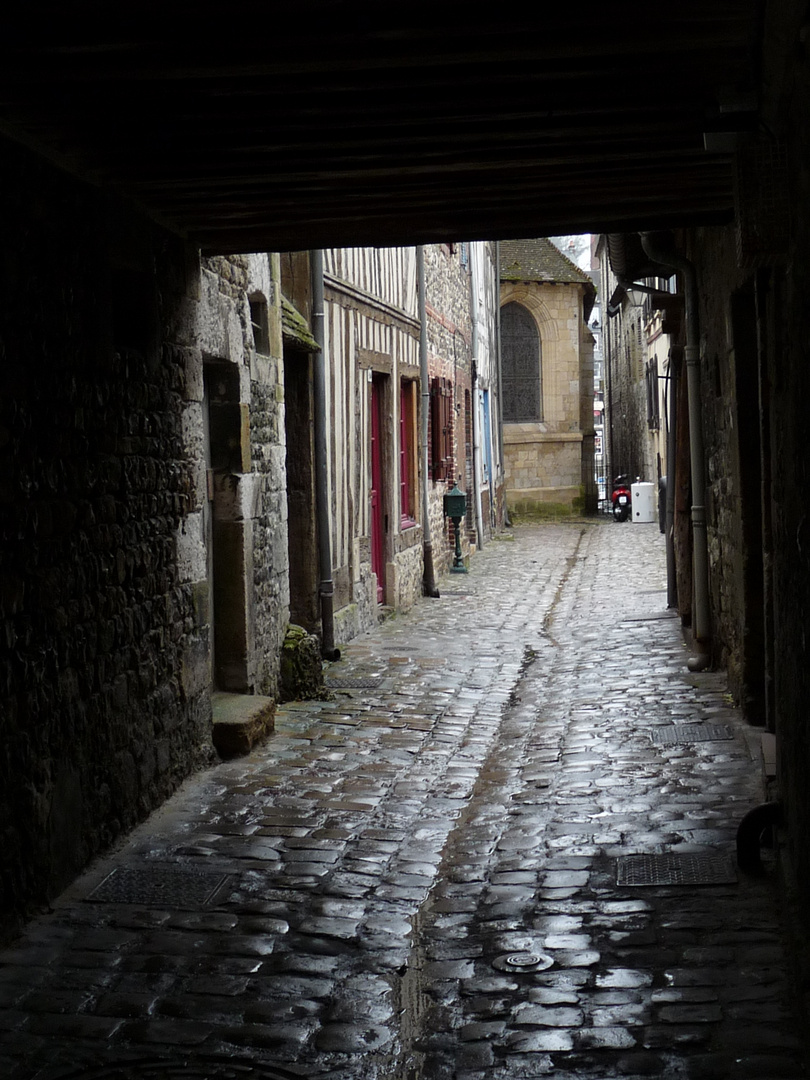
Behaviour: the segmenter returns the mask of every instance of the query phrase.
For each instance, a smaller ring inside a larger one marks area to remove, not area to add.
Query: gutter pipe
[[[691,514],[693,533],[694,607],[693,640],[699,653],[688,660],[688,667],[694,671],[702,670],[710,664],[709,580],[705,496],[704,450],[700,390],[700,352],[699,297],[697,275],[693,262],[679,253],[657,249],[652,233],[640,233],[643,250],[650,258],[663,265],[672,267],[682,273],[685,286],[686,361],[690,438],[690,455],[692,498]]]
[[[668,392],[667,468],[665,533],[667,568],[667,607],[674,610],[678,606],[676,565],[674,541],[675,479],[677,400],[679,381],[678,365],[671,351],[670,358]]]
[[[316,507],[319,565],[319,594],[321,613],[321,656],[331,661],[340,659],[340,652],[334,644],[334,585],[332,577],[332,564],[327,451],[326,378],[323,250],[311,250],[310,265],[312,296],[312,332],[318,346],[314,359],[314,428]]]
[[[480,551],[484,545],[482,518],[480,452],[480,430],[478,400],[478,356],[479,348],[476,258],[472,242],[469,246],[471,298],[470,302],[472,331],[472,348],[471,395],[473,456],[472,469],[475,527],[477,547]]]
[[[422,405],[420,419],[420,449],[422,480],[421,492],[422,500],[423,555],[423,595],[437,599],[441,594],[436,586],[430,523],[428,437],[428,421],[430,406],[430,393],[428,363],[424,247],[419,245],[416,249],[418,312],[420,330],[419,347],[421,398]]]
[[[497,396],[497,409],[496,422],[498,457],[498,472],[502,482],[505,472],[502,396],[502,352],[501,341],[500,266],[500,241],[495,241],[495,324]],[[504,483],[503,495],[504,499],[503,505],[504,515],[502,524],[509,524],[506,504]],[[495,486],[495,476],[491,480],[492,500],[494,505],[496,495]]]

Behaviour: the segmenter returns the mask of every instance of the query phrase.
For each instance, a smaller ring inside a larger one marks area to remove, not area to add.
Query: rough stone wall
[[[775,715],[770,718],[777,731],[781,794],[786,808],[788,845],[802,891],[804,910],[810,910],[810,723],[807,704],[810,699],[810,635],[807,630],[810,607],[810,457],[807,451],[807,403],[810,398],[810,175],[810,64],[799,22],[803,16],[798,8],[789,13],[796,20],[783,38],[788,55],[777,52],[766,72],[766,97],[776,102],[768,118],[771,129],[786,143],[792,170],[787,190],[791,211],[787,258],[760,270],[757,283],[757,299],[767,359],[765,396],[769,399],[766,486],[772,523],[773,638]],[[771,17],[789,16],[774,4]],[[766,552],[766,569],[772,557]]]
[[[214,621],[219,641],[216,654],[220,660],[226,647],[234,656],[224,672],[218,662],[217,688],[276,696],[280,657],[289,616],[289,585],[282,355],[278,256],[270,255],[239,255],[206,259],[201,269],[199,297],[184,301],[183,333],[191,346],[196,348],[200,366],[216,384],[220,377],[233,386],[227,400],[235,411],[232,427],[219,431],[211,416],[211,441],[221,443],[214,469],[213,538]],[[189,408],[185,427],[191,453],[197,458],[197,469],[204,468],[202,385]],[[251,320],[250,299],[262,304],[266,322],[258,349]],[[197,534],[196,552],[200,576],[207,575],[204,527]],[[197,486],[195,513],[205,515],[206,485],[203,478]],[[220,457],[227,444],[234,444],[224,468]]]
[[[606,320],[606,334],[607,344],[606,363],[609,388],[607,421],[610,445],[610,466],[612,475],[608,477],[608,487],[617,474],[626,474],[632,483],[638,475],[645,478],[647,463],[647,405],[644,372],[645,349],[643,343],[642,309],[625,304],[623,310],[613,318]]]
[[[425,247],[425,266],[429,378],[451,379],[453,385],[454,447],[454,472],[459,488],[466,491],[468,509],[472,507],[473,494],[472,487],[467,491],[467,462],[465,398],[471,391],[471,347],[472,339],[469,268],[462,263],[461,245],[431,245]],[[434,564],[437,574],[445,571],[453,562],[454,540],[452,525],[443,515],[443,496],[452,486],[452,482],[429,480],[429,498]],[[466,559],[469,554],[469,529],[461,523],[462,554]]]
[[[777,170],[762,195],[770,217],[754,240],[768,239],[768,224],[785,227],[781,255],[738,260],[735,228],[692,230],[688,235],[688,251],[698,269],[701,298],[702,399],[708,485],[707,498],[713,644],[716,658],[727,665],[735,688],[739,691],[750,637],[762,632],[765,639],[754,660],[767,674],[760,721],[765,720],[777,736],[778,788],[784,806],[786,851],[804,913],[810,903],[810,794],[810,723],[806,704],[810,698],[810,635],[806,632],[810,598],[810,530],[807,506],[810,495],[810,458],[807,452],[807,402],[810,398],[810,178],[810,71],[806,51],[798,48],[799,26],[783,27],[780,38],[766,36],[763,99],[769,136],[762,138],[766,155],[786,148],[790,170],[785,178]],[[772,4],[768,20],[790,19],[789,11]],[[773,218],[783,196],[790,206],[790,217]],[[764,498],[760,498],[758,470],[761,466]]]
[[[270,696],[277,695],[280,658],[289,619],[289,566],[287,521],[285,412],[284,407],[284,369],[281,327],[280,265],[278,255],[248,255],[246,288],[249,299],[263,299],[268,311],[267,352],[258,351],[252,332],[246,324],[246,348],[250,377],[250,413],[253,474],[258,478],[259,490],[254,504],[253,537],[254,645],[255,652],[256,692]],[[242,310],[247,323],[250,309],[243,301]]]
[[[8,934],[27,909],[54,896],[93,855],[161,803],[190,771],[211,760],[211,616],[206,537],[209,504],[204,413],[207,364],[233,373],[236,441],[233,470],[215,492],[238,536],[245,690],[275,695],[288,604],[283,411],[275,256],[240,256],[200,262],[195,253],[148,223],[20,153],[3,149],[9,196],[1,209],[6,240],[0,330],[0,450],[3,480],[0,492],[0,616],[4,629],[0,665],[1,764],[2,930]],[[247,296],[265,298],[269,313],[266,355],[255,350]]]
[[[756,430],[740,430],[735,372],[735,346],[731,316],[731,296],[748,275],[738,268],[733,228],[696,229],[690,236],[690,254],[694,259],[699,281],[701,332],[701,383],[700,388],[705,450],[707,539],[710,567],[713,652],[718,662],[728,670],[732,692],[740,696],[742,644],[746,629],[746,609],[742,581],[744,550],[741,521],[741,498],[738,447],[739,439],[758,439]],[[747,492],[757,498],[759,493]]]
[[[56,894],[92,855],[160,803],[189,771],[208,759],[211,712],[207,681],[208,591],[184,556],[184,531],[196,524],[192,515],[199,475],[186,450],[185,403],[199,384],[197,357],[172,332],[180,300],[196,288],[196,262],[181,244],[16,150],[4,147],[2,306],[0,317],[0,458],[2,462],[0,608],[4,634],[0,655],[2,906],[5,933],[32,906]]]

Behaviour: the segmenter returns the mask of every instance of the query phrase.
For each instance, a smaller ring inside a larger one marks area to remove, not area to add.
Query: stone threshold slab
[[[275,716],[275,702],[273,698],[257,695],[216,692],[212,695],[213,728],[212,737],[215,748],[224,759],[246,754],[274,730]]]

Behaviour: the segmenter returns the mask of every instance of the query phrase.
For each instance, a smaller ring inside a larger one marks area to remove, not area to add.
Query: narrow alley
[[[593,521],[520,527],[474,556],[469,575],[447,575],[440,593],[351,643],[326,674],[332,700],[280,706],[274,736],[251,755],[199,773],[125,842],[87,872],[0,957],[0,1075],[11,1080],[165,1077],[354,1080],[499,1080],[551,1076],[560,1080],[664,1078],[765,1080],[807,1076],[778,900],[772,879],[744,874],[735,864],[735,833],[742,816],[764,799],[759,730],[745,725],[726,694],[722,673],[689,673],[678,618],[667,611],[664,541],[656,526]]]

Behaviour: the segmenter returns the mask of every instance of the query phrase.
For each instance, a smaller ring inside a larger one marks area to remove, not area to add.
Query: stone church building
[[[547,239],[503,241],[500,246],[502,364],[504,393],[503,409],[505,465],[508,507],[517,513],[595,511],[593,395],[593,338],[587,326],[595,295],[593,281]]]

